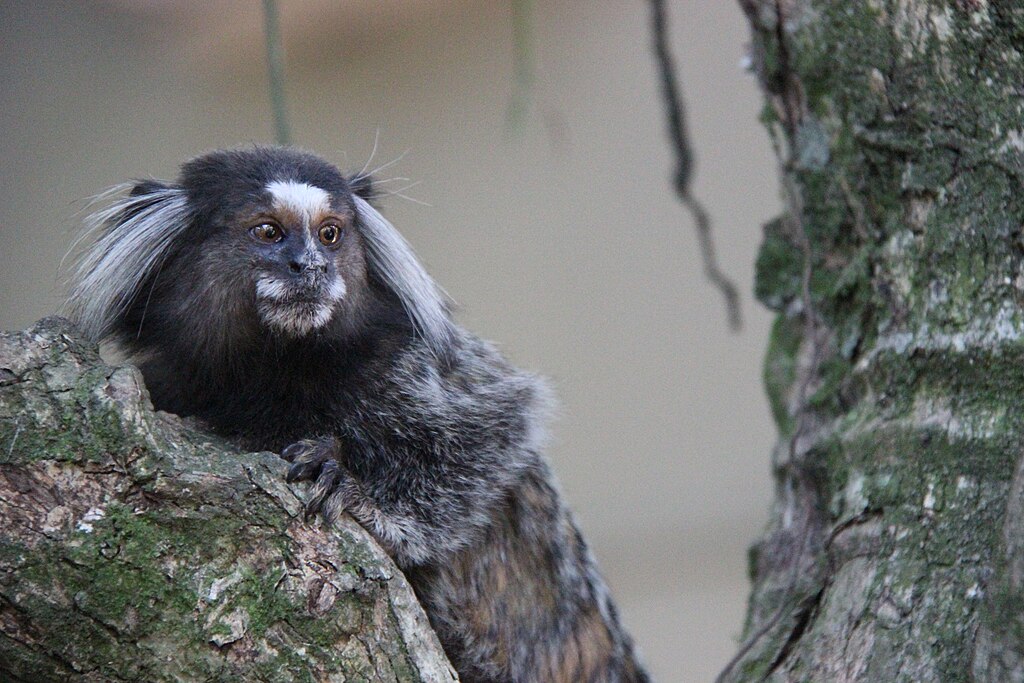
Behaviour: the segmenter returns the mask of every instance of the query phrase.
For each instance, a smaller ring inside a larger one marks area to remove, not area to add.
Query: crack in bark
[[[28,650],[39,653],[55,662],[66,670],[60,674],[67,677],[71,672],[82,673],[81,669],[60,653],[46,646],[41,639],[32,633],[37,630],[32,623],[29,614],[5,595],[0,592],[0,608],[5,607],[14,620],[20,634],[24,634],[24,638],[20,638],[5,628],[0,631],[0,637],[5,637],[24,646]],[[3,668],[2,672],[5,676],[12,675],[10,671]],[[31,679],[16,679],[20,680],[33,680]]]
[[[766,681],[785,661],[793,649],[799,642],[804,633],[808,631],[813,623],[813,618],[816,614],[821,602],[830,583],[826,583],[819,591],[810,598],[802,602],[794,611],[795,623],[787,639],[783,644],[774,660],[761,680]]]
[[[866,509],[857,515],[838,524],[834,525],[825,543],[825,549],[830,550],[832,545],[839,536],[841,534],[857,526],[863,525],[873,520],[880,519],[883,515],[884,511],[880,508],[874,509]]]
[[[776,18],[775,37],[778,48],[779,64],[777,73],[781,77],[780,92],[784,109],[786,115],[783,119],[789,139],[792,140],[794,136],[801,117],[797,115],[800,108],[795,108],[790,96],[796,94],[790,92],[790,88],[800,86],[792,74],[790,66],[790,56],[785,33],[786,16],[782,4],[783,0],[775,0],[774,6]]]
[[[120,642],[124,639],[125,633],[115,626],[107,623],[98,616],[91,613],[80,606],[75,598],[77,596],[72,596],[71,605],[73,611],[81,615],[90,621],[96,624],[103,630],[113,639]]]

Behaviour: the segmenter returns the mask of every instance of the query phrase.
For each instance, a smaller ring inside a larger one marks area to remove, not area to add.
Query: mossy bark
[[[739,0],[752,25],[752,58],[767,99],[763,117],[777,144],[788,214],[767,227],[758,267],[757,294],[778,315],[765,364],[765,380],[781,436],[772,459],[777,492],[768,530],[751,551],[752,591],[741,651],[721,678],[730,681],[1024,681],[1024,276],[1021,269],[1024,252],[1024,6],[999,0]]]
[[[170,415],[154,412],[135,368],[106,366],[65,321],[48,318],[27,332],[0,334],[0,681],[369,681],[450,683],[457,680],[408,584],[390,560],[359,526],[347,520],[332,530],[302,521],[301,501],[284,482],[285,463],[271,453],[242,453]]]

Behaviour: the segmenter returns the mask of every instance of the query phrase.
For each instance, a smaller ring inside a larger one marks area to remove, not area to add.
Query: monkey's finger
[[[302,481],[308,481],[314,479],[321,468],[323,463],[319,459],[310,461],[304,459],[292,465],[289,469],[286,475],[286,482],[291,483]]]
[[[314,442],[307,440],[302,440],[286,447],[279,455],[283,459],[289,462],[292,462],[303,454],[313,449],[315,446]]]
[[[324,463],[318,476],[309,489],[307,502],[305,506],[305,516],[307,521],[321,510],[324,502],[337,488],[343,473],[337,461],[329,460]]]
[[[348,509],[349,501],[349,493],[343,481],[324,501],[320,511],[323,518],[329,525],[334,525],[343,512]]]
[[[310,481],[316,479],[320,472],[324,463],[330,460],[322,455],[315,453],[308,453],[299,456],[289,469],[286,475],[286,482],[291,483],[302,481]]]
[[[339,476],[333,491],[323,502],[320,512],[325,521],[333,526],[344,511],[352,513],[356,519],[365,524],[367,519],[373,516],[375,506],[366,496],[358,482],[342,467],[339,470]]]
[[[292,467],[288,471],[286,478],[287,482],[314,480],[318,477],[324,463],[334,460],[333,442],[324,440],[320,441],[298,442],[304,445],[302,450],[297,448],[289,452],[294,455]]]

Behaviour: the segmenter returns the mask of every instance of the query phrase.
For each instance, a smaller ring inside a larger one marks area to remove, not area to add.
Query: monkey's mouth
[[[257,310],[263,323],[276,331],[293,336],[304,336],[326,325],[333,316],[336,304],[342,300],[346,290],[344,282],[340,277],[288,280],[263,275],[256,281],[256,298]]]

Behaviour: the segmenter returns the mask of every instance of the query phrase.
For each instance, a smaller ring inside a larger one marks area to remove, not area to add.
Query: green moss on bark
[[[793,219],[767,228],[757,271],[757,297],[778,312],[765,364],[766,387],[780,433],[775,467],[779,494],[768,533],[752,555],[754,585],[746,633],[768,626],[729,679],[903,681],[1009,680],[1024,676],[1024,641],[1011,614],[1024,587],[1010,579],[1017,546],[1007,541],[1012,482],[1022,457],[1024,376],[1024,239],[1024,173],[1023,9],[1006,3],[906,0],[900,2],[803,0],[793,3],[748,2],[769,113],[763,118],[779,138],[787,184],[795,194]],[[786,618],[769,623],[782,586],[788,598]],[[810,267],[810,299],[802,300],[799,273]],[[789,580],[823,566],[822,582]],[[808,306],[814,310],[814,338],[806,338]]]
[[[284,483],[285,464],[273,454],[244,454],[210,435],[188,429],[175,417],[153,413],[136,370],[106,367],[63,320],[47,320],[28,332],[0,335],[0,522],[6,531],[0,538],[0,679],[15,681],[319,681],[323,680],[450,681],[456,680],[401,574],[361,528],[347,520],[334,531],[307,525],[301,519],[301,501]]]

